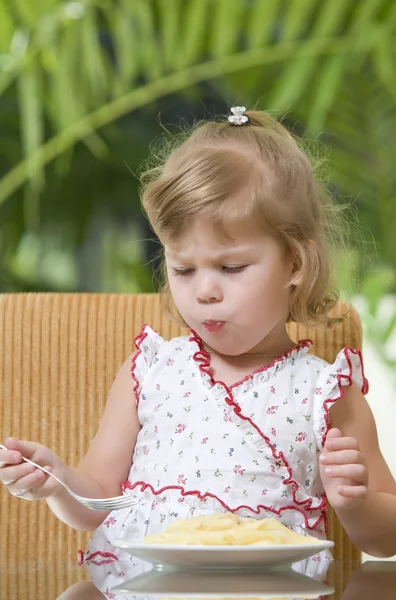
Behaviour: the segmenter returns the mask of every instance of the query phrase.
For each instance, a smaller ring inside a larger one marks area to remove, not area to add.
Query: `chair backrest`
[[[127,355],[134,350],[133,339],[139,332],[143,323],[148,323],[166,339],[186,332],[170,321],[162,312],[158,295],[152,294],[120,295],[114,294],[5,294],[0,296],[0,351],[2,357],[0,371],[0,441],[10,435],[23,439],[37,441],[51,448],[72,466],[77,466],[97,428],[112,380]],[[2,485],[0,492],[0,560],[27,560],[36,558],[38,553],[67,560],[75,556],[78,548],[85,548],[88,534],[74,531],[58,521],[44,502],[27,502],[11,496]],[[288,325],[289,334],[293,340],[310,338],[314,341],[312,352],[330,362],[344,345],[361,348],[362,336],[359,316],[350,305],[339,302],[333,312],[334,316],[347,313],[342,324],[331,330],[317,328],[309,329],[294,323]],[[360,560],[360,553],[351,543],[331,509],[329,513],[329,538],[336,541],[335,556]]]

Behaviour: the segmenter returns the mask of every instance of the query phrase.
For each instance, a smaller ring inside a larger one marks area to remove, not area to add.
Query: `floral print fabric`
[[[221,511],[229,511],[255,518],[276,517],[285,525],[299,532],[324,538],[326,530],[326,501],[319,475],[318,459],[328,428],[328,412],[332,404],[342,398],[344,386],[355,384],[366,394],[368,387],[359,350],[343,348],[332,365],[308,352],[313,342],[305,339],[275,361],[229,387],[223,383],[214,381],[210,371],[210,355],[204,351],[199,337],[195,334],[166,341],[146,325],[135,340],[139,350],[132,367],[141,430],[138,435],[128,481],[123,484],[123,492],[137,496],[138,506],[112,513],[95,533],[85,556],[85,562],[94,552],[115,554],[110,562],[125,558],[111,548],[111,541],[120,538],[140,538],[162,530],[175,519]],[[319,561],[329,564],[329,552],[311,559],[311,572],[316,574]]]

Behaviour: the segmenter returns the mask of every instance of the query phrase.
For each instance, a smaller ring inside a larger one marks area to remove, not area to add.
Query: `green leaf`
[[[358,287],[356,280],[359,261],[358,252],[353,250],[351,251],[338,252],[334,258],[335,262],[335,266],[334,273],[336,278],[336,282],[343,296],[350,297],[357,293]]]
[[[37,8],[37,4],[28,0],[13,0],[14,9],[15,9],[22,24],[30,28],[34,28],[37,22],[38,13]]]
[[[117,58],[116,75],[115,74],[118,93],[119,95],[129,88],[131,83],[137,75],[139,63],[139,48],[135,33],[133,29],[131,16],[127,14],[124,7],[114,7],[114,16],[112,22],[112,29]]]
[[[319,76],[316,86],[316,92],[314,96],[314,100],[309,112],[309,118],[307,124],[306,130],[310,132],[318,132],[323,128],[328,112],[333,104],[340,85],[343,79],[344,74],[346,70],[345,57],[341,54],[339,55],[330,57],[324,61],[323,68]]]
[[[78,79],[77,73],[80,72],[80,60],[81,55],[79,30],[75,23],[70,23],[62,33],[59,40],[57,53],[58,67],[55,75],[52,79],[52,85],[49,91],[50,95],[49,108],[50,116],[57,130],[61,131],[65,129],[69,126],[84,114],[84,99],[87,94],[87,86],[85,81],[82,81],[79,90],[76,86]],[[64,175],[69,171],[70,163],[73,153],[73,148],[66,153],[59,159],[57,167],[59,173]]]
[[[362,255],[362,261],[370,252],[375,252],[375,243],[381,258],[396,267],[396,238],[394,234],[396,227],[396,213],[394,199],[394,190],[396,186],[396,176],[392,158],[396,153],[396,141],[391,132],[396,128],[396,116],[393,99],[375,77],[375,73],[367,64],[363,73],[348,74],[348,86],[341,86],[336,101],[329,114],[328,129],[332,134],[330,140],[333,148],[332,158],[340,167],[334,178],[334,185],[355,204],[360,214],[360,221],[368,225],[359,228],[366,247]]]
[[[43,133],[44,127],[42,109],[42,90],[41,73],[37,63],[32,61],[28,68],[20,76],[18,80],[19,103],[20,111],[22,142],[24,153],[26,157],[33,153],[39,147],[43,140]],[[35,191],[39,191],[42,187],[44,182],[44,176],[43,169],[39,162],[32,162],[29,167],[28,174]]]
[[[154,12],[148,2],[130,2],[130,0],[121,0],[123,6],[129,13],[133,22],[136,27],[136,39],[140,49],[140,72],[151,81],[160,77],[163,71],[163,60],[158,43],[158,37],[154,20]]]
[[[247,43],[250,48],[258,48],[263,47],[270,43],[275,34],[278,22],[278,15],[280,7],[284,5],[282,0],[255,0],[254,5],[249,9],[246,31]]]
[[[396,90],[395,61],[395,45],[394,40],[396,25],[396,5],[393,3],[388,14],[383,26],[382,35],[378,37],[378,42],[374,54],[374,59],[378,72],[379,77],[391,95],[396,99]]]
[[[320,11],[310,33],[310,35],[317,36],[329,36],[341,30],[348,10],[350,8],[351,0],[328,0],[319,4],[320,8]],[[371,2],[371,0],[361,0],[364,2]],[[356,3],[352,2],[352,6]]]
[[[22,73],[18,80],[18,85],[22,141],[23,150],[26,157],[34,153],[41,144],[43,140],[43,124],[42,103],[41,72],[38,66],[37,62],[29,64],[29,68]],[[39,194],[44,186],[44,169],[37,160],[30,163],[28,174],[30,186],[25,187],[25,193],[24,212],[26,227],[32,230],[37,228],[39,220]]]
[[[291,40],[296,39],[308,33],[309,21],[313,12],[318,6],[317,0],[290,0],[287,4],[288,8],[281,29],[281,40]]]
[[[211,0],[190,0],[185,8],[182,18],[182,28],[180,32],[177,53],[174,64],[176,69],[181,69],[191,65],[197,62],[204,52],[205,40],[208,22],[210,19],[210,14]]]
[[[395,330],[396,326],[396,313],[391,319],[386,328],[383,334],[383,342],[387,342],[392,335]]]
[[[215,57],[223,56],[235,51],[241,41],[243,31],[244,19],[247,9],[244,2],[231,2],[228,0],[217,0],[214,5],[211,11],[210,26],[210,43],[209,52]]]
[[[391,36],[383,36],[378,43],[374,55],[377,71],[380,79],[396,100],[396,86],[395,63],[395,56],[393,46],[393,40]]]
[[[78,72],[85,73],[92,69],[91,77],[97,75],[100,79],[99,72],[101,68],[97,63],[98,58],[93,47],[88,48],[88,42],[93,31],[88,28],[87,38],[80,37],[80,28],[77,23],[71,23],[63,33],[61,46],[59,54],[59,64],[53,92],[55,101],[53,117],[58,124],[60,131],[77,121],[87,113],[92,105],[100,102],[99,98],[92,99],[93,93],[105,95],[106,83],[102,81],[102,88],[95,87],[94,91],[91,87],[96,85],[91,78],[89,82],[85,79],[79,89],[76,88],[74,77]],[[97,158],[103,158],[108,152],[107,146],[101,139],[98,134],[93,131],[83,141]],[[65,159],[61,168],[66,173],[70,165],[70,156]],[[78,62],[81,53],[83,58]],[[84,47],[82,53],[80,44]],[[75,70],[78,64],[78,71]]]
[[[0,3],[0,53],[9,53],[10,48],[10,44],[15,28],[15,24],[13,19],[7,6],[3,0]]]
[[[394,286],[395,280],[395,272],[389,268],[380,266],[377,268],[367,273],[362,286],[362,292],[367,300],[370,313],[373,317],[376,314],[379,304],[383,296]]]
[[[75,28],[76,35],[81,36],[81,46],[82,52],[81,57],[81,69],[85,73],[94,97],[99,102],[105,99],[108,88],[108,81],[109,75],[107,72],[107,58],[100,46],[99,35],[99,26],[97,20],[96,11],[90,7],[86,10],[79,29]]]
[[[375,17],[379,13],[381,9],[389,5],[388,0],[367,0],[358,3],[357,2],[351,25],[350,30],[356,37],[356,44],[355,48],[364,47],[365,45],[365,37],[368,31],[369,31],[381,24],[381,20],[375,21]],[[382,24],[386,26],[386,20]]]
[[[39,3],[41,8],[40,13],[46,15],[50,14],[52,11],[56,10],[59,6],[59,0],[39,0]],[[81,1],[84,2],[84,0]]]
[[[356,38],[352,49],[357,52],[354,59],[354,66],[355,70],[359,70],[363,67],[365,59],[365,54],[358,51],[367,46],[367,36],[372,37],[375,46],[386,33],[389,27],[387,20],[376,18],[381,9],[389,5],[388,0],[365,0],[364,2],[360,2],[356,5],[350,29],[350,33]],[[373,36],[373,31],[377,31],[377,36]]]
[[[297,59],[287,64],[280,80],[272,95],[270,106],[275,107],[278,111],[286,109],[295,104],[305,90],[314,71],[318,64],[316,57],[312,56]],[[343,20],[352,0],[327,0],[322,2],[321,9],[309,34],[309,39],[322,39],[326,44],[326,39],[339,34]],[[294,30],[298,29],[295,22]]]
[[[163,61],[164,66],[166,70],[171,70],[175,61],[176,50],[179,39],[179,33],[181,30],[180,23],[180,19],[182,12],[182,7],[181,0],[158,0],[159,26],[161,34]]]
[[[76,119],[81,112],[78,108],[78,100],[85,86],[85,81],[81,81],[82,88],[77,89],[79,78],[76,73],[80,73],[80,61],[81,57],[79,44],[80,40],[79,31],[73,24],[68,26],[62,34],[58,42],[57,57],[58,55],[58,68],[56,73],[52,80],[52,85],[50,89],[51,97],[51,107],[52,117],[58,129],[61,130],[69,125]]]

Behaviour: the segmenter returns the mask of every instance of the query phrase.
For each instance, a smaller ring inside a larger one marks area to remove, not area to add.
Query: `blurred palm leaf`
[[[365,76],[359,73],[352,75],[347,86],[343,86],[328,114],[328,128],[331,132],[324,137],[332,148],[331,160],[337,165],[333,180],[338,189],[344,196],[348,195],[358,208],[363,222],[370,224],[370,231],[366,230],[365,237],[369,252],[361,260],[366,260],[378,251],[382,259],[389,264],[395,265],[396,249],[396,212],[395,208],[396,178],[393,161],[396,151],[396,140],[392,132],[396,131],[396,119],[395,100],[374,75],[373,65],[363,64]],[[374,247],[373,236],[379,247]]]
[[[396,99],[395,54],[396,4],[391,0],[137,0],[14,0],[0,0],[0,124],[2,128],[0,176],[0,266],[0,289],[95,289],[103,283],[103,289],[129,290],[130,279],[136,288],[148,289],[150,277],[148,266],[138,268],[139,259],[127,260],[117,244],[126,244],[118,233],[137,204],[137,183],[127,170],[125,161],[133,172],[146,154],[148,143],[157,133],[158,101],[177,117],[188,104],[197,108],[204,89],[228,101],[260,106],[279,116],[292,112],[289,124],[300,121],[299,129],[322,137],[333,149],[332,159],[339,165],[334,182],[344,195],[354,198],[379,244],[378,254],[396,268],[396,211],[394,207],[396,176],[390,160],[395,154]],[[29,248],[27,230],[35,232],[36,255]],[[59,254],[63,252],[72,258],[60,269]],[[28,255],[30,259],[30,275],[23,269]],[[113,249],[99,239],[112,239]],[[368,234],[368,248],[374,246]],[[108,274],[105,284],[101,272]],[[54,168],[46,167],[54,160]]]
[[[43,170],[46,164],[70,150],[79,141],[83,139],[95,155],[104,156],[108,147],[96,133],[99,129],[135,109],[202,81],[253,68],[255,75],[249,78],[252,87],[265,80],[268,108],[281,115],[309,95],[308,131],[321,131],[341,89],[369,60],[376,85],[396,97],[394,68],[396,5],[390,0],[312,0],[301,1],[227,0],[130,0],[42,1],[16,0],[10,10],[9,0],[0,0],[1,45],[0,68],[3,64],[0,82],[4,91],[15,79],[19,82],[18,90],[24,158],[0,179],[0,203],[4,201],[29,179],[36,192],[43,184]]]

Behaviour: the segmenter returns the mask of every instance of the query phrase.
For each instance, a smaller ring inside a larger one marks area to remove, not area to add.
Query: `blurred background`
[[[319,141],[329,160],[331,185],[338,200],[350,202],[360,218],[360,229],[348,252],[338,258],[337,278],[343,295],[356,299],[364,321],[367,337],[381,360],[392,373],[396,372],[396,201],[396,75],[395,64],[396,2],[385,0],[0,0],[0,292],[41,291],[147,292],[153,290],[153,261],[158,246],[140,210],[138,191],[138,168],[148,156],[150,144],[166,130],[174,132],[198,119],[226,113],[230,105],[240,104],[270,111],[298,134]]]

